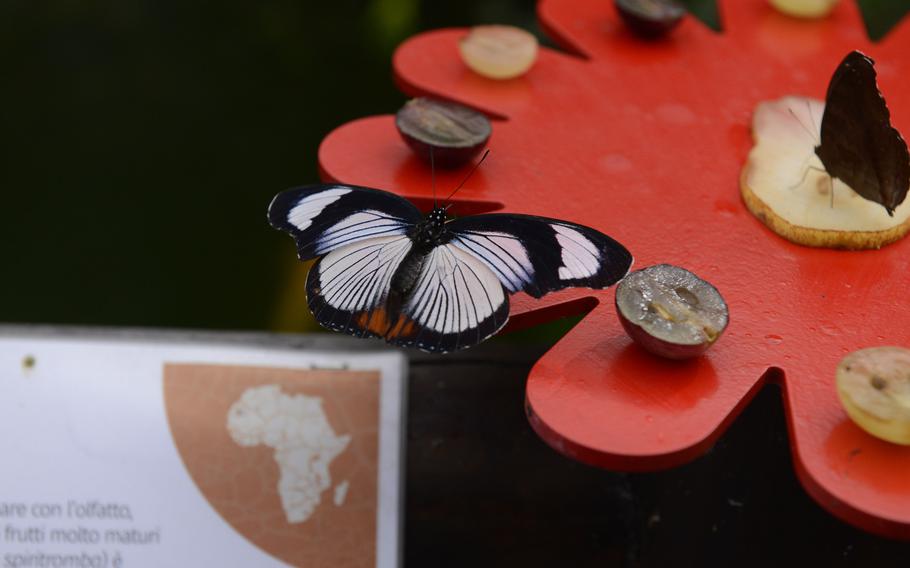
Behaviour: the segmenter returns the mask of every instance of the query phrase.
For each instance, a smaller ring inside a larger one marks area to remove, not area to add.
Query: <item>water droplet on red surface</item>
[[[829,323],[825,323],[820,326],[820,331],[826,335],[831,336],[835,336],[840,335],[841,331],[840,328],[833,324]]]
[[[621,172],[633,170],[633,165],[629,158],[621,154],[609,154],[602,157],[600,161],[603,168],[611,172]]]

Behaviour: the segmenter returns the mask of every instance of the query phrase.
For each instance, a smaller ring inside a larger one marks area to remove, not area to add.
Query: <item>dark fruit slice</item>
[[[396,125],[402,137],[417,155],[428,163],[432,160],[436,166],[444,168],[458,167],[475,158],[488,141],[492,131],[490,121],[482,114],[459,104],[420,97],[408,101],[396,114]]]
[[[615,5],[621,17],[630,29],[638,36],[649,39],[655,39],[668,33],[679,24],[686,12],[685,8],[678,2],[673,0],[614,0]]]
[[[616,308],[622,325],[635,342],[656,355],[673,359],[685,359],[702,354],[717,340],[727,326],[729,318],[727,305],[716,288],[689,271],[673,265],[661,264],[631,273],[622,280],[616,290]]]
[[[897,444],[910,445],[910,350],[900,347],[873,347],[859,350],[848,354],[837,367],[836,378],[839,397],[850,418],[863,429],[874,436]]]

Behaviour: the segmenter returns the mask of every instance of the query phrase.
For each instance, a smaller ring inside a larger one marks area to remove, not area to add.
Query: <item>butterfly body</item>
[[[269,209],[270,223],[295,237],[300,259],[319,258],[307,278],[307,301],[318,322],[329,329],[361,337],[380,337],[391,343],[440,353],[473,346],[502,329],[509,317],[508,295],[522,290],[535,298],[566,287],[579,286],[602,288],[612,285],[627,273],[633,258],[622,245],[596,230],[560,220],[525,215],[493,214],[447,219],[446,208],[436,207],[424,217],[409,201],[381,190],[335,184],[296,188],[277,195]]]
[[[826,95],[826,103],[821,125],[820,143],[814,150],[831,177],[840,179],[861,196],[882,205],[890,215],[904,200],[910,187],[910,154],[902,136],[890,123],[890,113],[883,97],[877,86],[873,60],[858,51],[853,51],[845,57],[832,76]]]
[[[427,257],[434,248],[441,245],[445,236],[445,230],[446,214],[444,209],[436,207],[419,223],[408,234],[414,244],[394,273],[391,282],[391,291],[402,297],[407,297],[413,290]]]
[[[425,244],[431,246],[441,244],[441,239],[445,233],[445,224],[447,217],[445,209],[439,207],[436,207],[419,223],[415,225],[410,237],[416,242]]]

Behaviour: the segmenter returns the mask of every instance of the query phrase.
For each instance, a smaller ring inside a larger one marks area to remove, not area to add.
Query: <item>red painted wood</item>
[[[534,367],[528,380],[526,404],[532,426],[549,444],[566,455],[598,466],[630,470],[665,468],[690,460],[707,450],[766,378],[782,382],[798,476],[812,496],[836,515],[868,530],[910,540],[910,449],[873,439],[850,421],[838,402],[834,382],[835,366],[844,354],[862,347],[891,344],[910,346],[910,239],[877,251],[853,252],[810,249],[788,243],[771,233],[747,212],[738,195],[738,175],[751,144],[748,125],[756,102],[792,93],[823,97],[830,74],[849,49],[860,48],[873,56],[898,129],[910,134],[910,67],[906,48],[910,26],[905,20],[882,44],[869,45],[854,4],[842,1],[830,18],[817,22],[794,20],[774,12],[764,0],[731,0],[721,3],[727,32],[718,36],[690,18],[665,42],[642,43],[621,28],[609,2],[602,0],[544,0],[538,9],[544,30],[576,56],[545,49],[527,76],[506,82],[489,81],[470,72],[459,59],[456,43],[464,30],[442,30],[419,35],[403,44],[394,57],[395,78],[407,94],[432,94],[461,101],[496,116],[489,160],[459,194],[461,213],[495,209],[559,217],[593,226],[621,240],[635,255],[638,268],[665,261],[683,266],[716,284],[731,308],[731,327],[703,359],[680,363],[660,361],[636,348],[624,334],[613,311],[613,291],[566,290],[537,302],[525,297],[514,298],[513,320],[533,324],[575,310],[594,309]],[[383,188],[426,202],[430,195],[430,174],[399,139],[390,115],[354,121],[330,133],[318,156],[325,178]],[[453,188],[464,172],[439,173],[440,188]]]

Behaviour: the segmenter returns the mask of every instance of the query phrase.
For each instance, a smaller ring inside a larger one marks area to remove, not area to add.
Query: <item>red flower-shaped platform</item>
[[[624,243],[636,257],[636,268],[666,262],[684,266],[715,284],[729,302],[732,324],[706,357],[683,363],[664,362],[639,350],[622,331],[613,308],[613,291],[568,290],[537,301],[521,296],[513,298],[513,325],[528,325],[590,310],[587,316],[534,366],[527,384],[527,409],[533,427],[550,445],[567,456],[606,468],[636,470],[665,468],[693,459],[707,450],[766,380],[783,384],[796,468],[803,485],[827,510],[865,529],[900,538],[910,538],[910,449],[874,439],[852,423],[840,406],[834,384],[835,366],[846,353],[869,345],[910,345],[910,239],[878,251],[850,252],[803,248],[775,236],[747,212],[739,197],[738,176],[751,144],[749,123],[757,102],[793,93],[823,98],[830,75],[847,51],[859,48],[873,57],[897,127],[910,134],[910,22],[903,22],[880,44],[869,44],[855,5],[844,1],[827,20],[801,22],[776,13],[765,0],[729,0],[721,4],[726,33],[716,35],[689,17],[666,42],[644,43],[623,30],[608,0],[544,0],[539,7],[540,22],[552,38],[575,56],[544,49],[526,77],[500,83],[470,72],[460,60],[456,43],[465,30],[442,30],[419,35],[401,46],[394,57],[396,80],[408,95],[428,94],[460,101],[496,117],[490,157],[458,195],[460,215],[495,209],[562,218],[596,227]],[[324,178],[386,189],[427,204],[431,194],[430,172],[400,140],[391,115],[354,121],[335,130],[322,145],[319,158]],[[439,191],[454,187],[465,170],[438,174]]]

